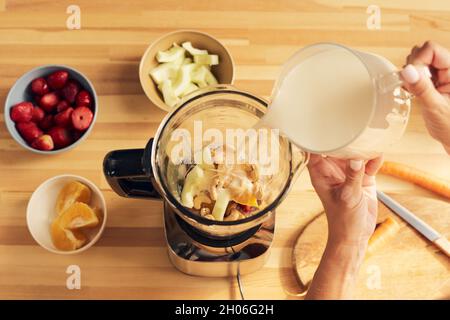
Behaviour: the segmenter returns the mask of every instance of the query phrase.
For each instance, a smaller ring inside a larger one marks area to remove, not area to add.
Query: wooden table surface
[[[236,87],[267,97],[281,64],[294,52],[304,46],[316,42],[331,41],[383,55],[401,68],[411,47],[428,39],[435,40],[450,49],[450,2],[446,0],[380,0],[375,2],[381,7],[381,30],[367,30],[367,7],[374,1],[338,0],[305,1],[297,0],[271,1],[248,0],[224,1],[198,0],[165,0],[157,1],[131,0],[106,3],[94,0],[60,1],[0,0],[0,100],[3,105],[9,89],[17,78],[33,67],[45,64],[66,64],[82,70],[94,84],[99,95],[100,109],[97,122],[90,137],[74,150],[56,156],[41,156],[26,151],[13,141],[3,124],[5,115],[0,114],[0,261],[0,298],[135,298],[190,299],[239,298],[235,279],[191,277],[176,271],[169,262],[166,251],[162,223],[162,203],[157,201],[132,200],[121,198],[111,191],[102,174],[102,161],[105,154],[114,149],[143,147],[155,131],[164,113],[149,102],[141,89],[138,77],[138,64],[145,49],[155,38],[167,32],[182,28],[198,29],[218,37],[230,50],[236,62]],[[77,174],[90,179],[101,188],[106,198],[108,209],[107,229],[99,242],[83,254],[71,256],[54,255],[39,247],[33,240],[26,227],[25,214],[27,202],[34,189],[47,178],[64,173]],[[277,230],[269,261],[262,270],[242,277],[246,299],[289,298],[287,292],[299,291],[291,266],[291,251],[299,230],[322,207],[309,182],[308,174],[304,172],[277,213]],[[450,179],[450,159],[427,133],[420,115],[420,106],[415,102],[407,131],[403,138],[385,154],[387,159],[402,162]],[[379,186],[383,191],[435,197],[426,191],[396,179],[379,176]],[[73,3],[81,7],[81,30],[67,30],[66,25],[66,7]],[[73,263],[81,267],[81,290],[66,289],[66,268]],[[442,279],[441,296],[450,297],[447,279]]]

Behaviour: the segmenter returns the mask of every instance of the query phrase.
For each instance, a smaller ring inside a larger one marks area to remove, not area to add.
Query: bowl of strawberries
[[[6,99],[4,116],[6,125],[13,138],[26,149],[40,154],[54,154],[72,149],[88,136],[96,119],[98,109],[97,96],[94,88],[90,81],[80,72],[70,67],[59,65],[46,65],[31,70],[18,79],[10,90]]]

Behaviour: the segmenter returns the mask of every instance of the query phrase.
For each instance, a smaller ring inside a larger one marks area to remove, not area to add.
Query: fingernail
[[[413,65],[409,64],[401,71],[401,74],[405,81],[410,84],[414,84],[418,82],[420,78],[420,76],[417,70]]]
[[[350,168],[354,171],[358,171],[362,168],[363,162],[362,160],[350,160]]]

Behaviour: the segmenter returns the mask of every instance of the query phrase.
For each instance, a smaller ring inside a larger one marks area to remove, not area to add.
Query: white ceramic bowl
[[[91,132],[96,121],[99,108],[97,95],[93,85],[86,76],[79,71],[68,66],[60,65],[45,65],[33,69],[21,76],[10,89],[6,98],[4,110],[4,120],[7,128],[14,140],[23,147],[35,153],[44,154],[56,154],[64,152],[74,148],[87,138]],[[10,117],[10,109],[16,104],[23,101],[33,101],[33,95],[30,91],[30,85],[33,80],[40,77],[45,77],[57,70],[64,70],[69,73],[69,77],[75,79],[82,85],[83,89],[88,91],[91,95],[93,99],[93,106],[94,114],[92,122],[90,126],[78,140],[63,148],[49,151],[44,151],[32,148],[21,136],[17,130],[14,123]]]
[[[104,196],[97,186],[90,181],[80,176],[66,174],[53,177],[43,182],[33,193],[28,203],[26,216],[28,228],[32,236],[39,245],[51,252],[61,254],[73,254],[82,252],[86,250],[96,243],[100,237],[104,229],[107,218],[107,210]],[[91,206],[95,206],[102,209],[104,217],[102,223],[97,232],[87,244],[77,250],[69,251],[59,250],[53,245],[50,232],[50,226],[57,214],[55,210],[55,206],[58,195],[60,191],[66,183],[74,180],[78,181],[88,186],[92,192]]]

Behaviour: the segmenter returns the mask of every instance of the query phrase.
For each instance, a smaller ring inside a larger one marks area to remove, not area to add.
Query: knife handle
[[[437,239],[438,240],[433,241],[435,245],[449,257],[450,257],[450,242],[443,236]]]

